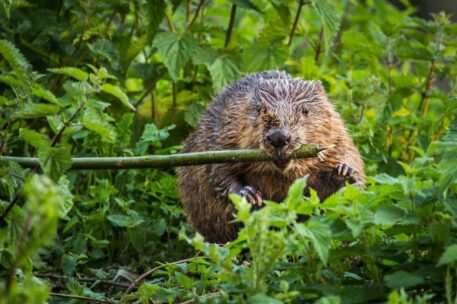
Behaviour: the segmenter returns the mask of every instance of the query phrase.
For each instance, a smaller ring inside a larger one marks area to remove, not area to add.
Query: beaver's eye
[[[309,112],[309,108],[306,106],[302,108],[302,111],[305,116],[308,116]]]
[[[264,111],[264,106],[263,108],[262,104],[256,104],[255,106],[255,110],[258,116],[259,115],[263,112],[261,111]]]

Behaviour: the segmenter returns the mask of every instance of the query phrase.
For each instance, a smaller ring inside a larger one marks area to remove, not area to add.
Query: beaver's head
[[[331,139],[332,118],[335,114],[333,107],[327,98],[320,81],[307,81],[296,79],[284,79],[266,80],[258,83],[254,90],[249,105],[250,116],[255,128],[260,131],[259,148],[263,150],[270,155],[281,158],[290,154],[305,144],[318,144],[325,147]],[[291,161],[275,161],[274,166],[284,172],[290,165]]]

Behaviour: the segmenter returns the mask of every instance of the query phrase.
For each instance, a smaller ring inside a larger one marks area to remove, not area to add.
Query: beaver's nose
[[[270,144],[274,147],[277,148],[281,148],[290,143],[291,137],[290,133],[284,129],[272,129],[267,135],[267,139]]]

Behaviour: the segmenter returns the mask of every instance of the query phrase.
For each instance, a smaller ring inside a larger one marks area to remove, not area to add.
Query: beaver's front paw
[[[252,187],[250,186],[245,186],[236,194],[238,194],[243,197],[245,197],[247,201],[256,207],[260,207],[263,205],[263,201],[261,193]]]
[[[351,184],[356,183],[358,180],[357,175],[357,171],[347,164],[345,163],[341,163],[337,165],[336,165],[333,171],[333,175],[337,176],[340,179],[344,182],[346,181],[350,183]]]

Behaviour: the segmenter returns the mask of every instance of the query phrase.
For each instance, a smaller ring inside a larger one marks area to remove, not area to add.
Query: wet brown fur
[[[272,155],[276,154],[287,155],[304,144],[317,144],[323,147],[335,146],[325,151],[325,160],[321,161],[317,158],[294,160],[283,170],[279,169],[272,162],[204,165],[180,168],[178,182],[182,200],[189,223],[210,242],[224,242],[232,240],[236,237],[238,225],[231,223],[235,209],[232,203],[228,200],[227,195],[231,190],[248,185],[260,191],[264,200],[281,201],[285,198],[288,188],[295,179],[308,175],[308,186],[316,190],[322,200],[344,186],[345,180],[334,174],[335,166],[344,162],[357,171],[355,176],[359,184],[365,180],[363,160],[348,134],[341,118],[327,98],[319,81],[306,81],[294,78],[282,71],[270,71],[249,75],[229,86],[214,100],[201,120],[197,130],[188,138],[184,152],[260,148]],[[272,128],[285,128],[293,135],[290,144],[279,152],[265,142],[265,134]]]

